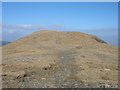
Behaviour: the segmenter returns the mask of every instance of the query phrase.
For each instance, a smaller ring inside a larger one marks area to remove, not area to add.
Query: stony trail
[[[51,66],[51,68],[47,68],[42,72],[45,73],[43,77],[44,77],[42,81],[38,81],[39,83],[43,83],[42,84],[41,86],[37,86],[37,87],[41,87],[42,86],[44,88],[54,87],[57,88],[69,88],[86,87],[84,83],[76,78],[75,77],[74,75],[78,72],[76,71],[80,71],[80,68],[76,65],[74,65],[74,57],[76,48],[72,48],[72,49],[64,51],[60,51],[58,55],[59,60],[58,61],[55,66]]]
[[[51,31],[47,31],[43,30],[32,34],[22,38],[14,42],[9,44],[2,47],[2,73],[2,84],[3,88],[83,88],[81,87],[86,88],[93,87],[91,88],[108,87],[117,87],[118,83],[118,54],[118,48],[114,46],[108,44],[104,42],[104,41],[93,35],[87,34],[80,32],[69,32]]]

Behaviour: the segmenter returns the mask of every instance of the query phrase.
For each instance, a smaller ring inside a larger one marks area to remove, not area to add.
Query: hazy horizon
[[[100,38],[112,45],[118,46],[118,3],[116,2],[78,2],[61,2],[57,3],[49,2],[30,2],[18,2],[20,3],[12,2],[3,2],[2,7],[2,14],[3,18],[2,25],[3,29],[1,33],[2,33],[3,37],[3,41],[10,41],[12,42],[20,38],[28,35],[39,30],[48,30],[67,31],[79,31],[81,32],[90,34],[95,35]]]

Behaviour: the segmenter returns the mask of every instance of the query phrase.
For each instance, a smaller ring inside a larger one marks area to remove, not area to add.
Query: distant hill
[[[0,41],[0,46],[3,46],[8,44],[12,42],[6,41]]]

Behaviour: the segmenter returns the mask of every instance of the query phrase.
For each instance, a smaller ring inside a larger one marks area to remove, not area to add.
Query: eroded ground
[[[112,46],[105,43],[106,44],[92,40],[97,44],[91,43],[89,45],[85,44],[80,44],[76,41],[78,44],[68,44],[62,43],[61,39],[60,37],[58,41],[55,40],[55,44],[53,43],[50,44],[45,42],[47,39],[45,38],[43,43],[41,43],[34,45],[35,43],[31,46],[31,42],[28,44],[24,44],[24,45],[17,42],[15,43],[17,44],[9,44],[14,47],[7,46],[3,47],[3,59],[2,68],[3,66],[2,80],[3,88],[55,88],[83,88],[96,87],[94,88],[103,87],[117,87],[118,85],[118,51],[117,47]],[[17,45],[25,46],[21,47]],[[27,38],[26,40],[29,42]],[[66,42],[70,43],[70,41]]]

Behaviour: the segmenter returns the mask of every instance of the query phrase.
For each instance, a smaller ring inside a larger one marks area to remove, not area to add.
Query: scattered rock
[[[7,76],[7,74],[5,73],[3,73],[2,76]]]
[[[26,37],[24,37],[8,45],[2,47],[3,51],[3,63],[6,65],[2,65],[3,67],[3,72],[2,76],[3,80],[2,82],[3,87],[11,88],[50,88],[85,88],[108,87],[117,86],[116,82],[118,82],[117,69],[116,71],[118,58],[117,56],[118,52],[117,50],[118,48],[105,43],[104,41],[100,39],[95,36],[92,38],[90,38],[94,35],[91,35],[79,32],[75,32],[43,31],[39,31],[41,32],[34,33]],[[107,82],[104,84],[100,84],[98,83],[103,81]],[[110,86],[108,82],[112,83]]]
[[[106,71],[110,71],[110,69],[103,69]]]
[[[45,80],[47,78],[42,78],[40,79]]]
[[[100,88],[111,88],[112,86],[108,84],[102,84],[101,83]]]
[[[7,76],[13,76],[17,78],[20,77],[26,77],[27,76],[25,72],[23,71],[17,71],[15,72],[9,72],[8,71]]]
[[[105,76],[100,77],[104,80],[110,80],[110,78],[106,76]]]
[[[60,57],[63,59],[65,57]]]

